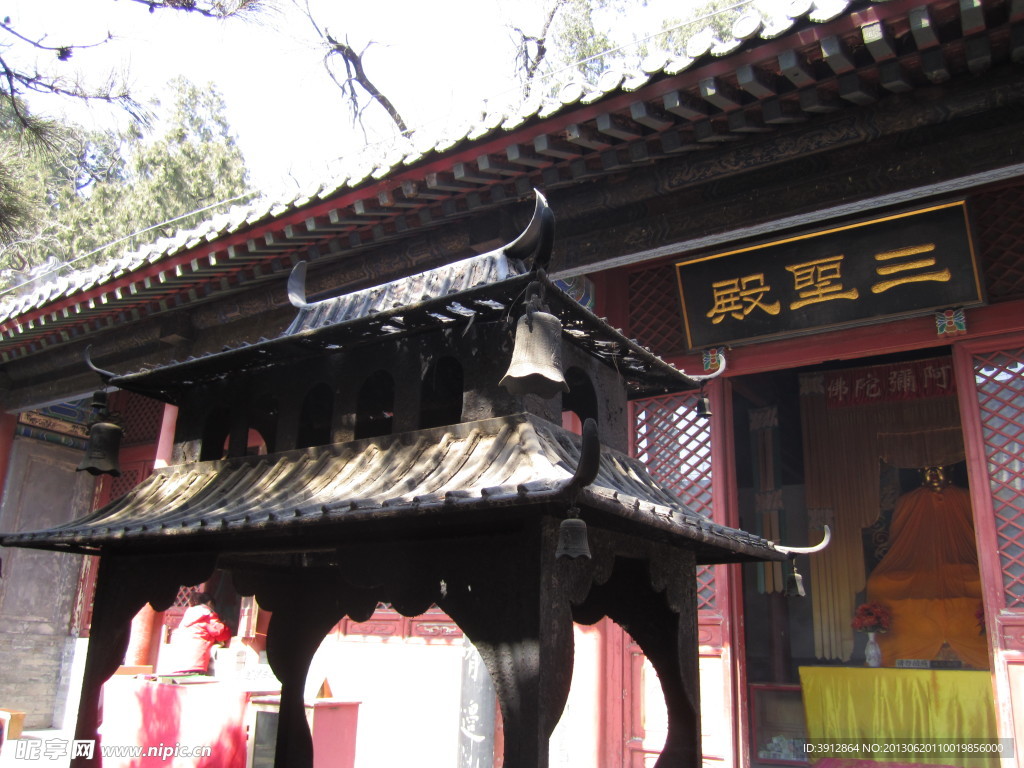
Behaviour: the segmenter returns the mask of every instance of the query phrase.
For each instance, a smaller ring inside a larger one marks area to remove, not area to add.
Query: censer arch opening
[[[494,744],[496,698],[482,659],[452,620],[435,605],[417,615],[405,616],[383,601],[365,622],[343,617],[323,638],[306,674],[306,691],[308,701],[326,691],[340,700],[359,701],[359,727],[372,734],[393,730],[395,722],[401,723],[408,739],[389,746],[389,764],[415,764],[417,745],[428,737],[429,730],[445,722],[458,737],[450,742],[442,759],[433,759],[432,764],[453,764],[466,739]],[[424,699],[434,702],[434,709],[425,717],[422,708]],[[330,755],[319,755],[316,759],[330,761]],[[484,745],[476,744],[473,749],[480,750]]]
[[[265,394],[257,397],[249,410],[247,443],[245,452],[249,455],[261,455],[274,452],[277,448],[277,436],[278,420],[280,409],[277,398],[272,395]]]
[[[387,371],[377,370],[370,374],[359,388],[356,399],[356,412],[354,438],[359,439],[389,435],[393,432],[395,388],[394,378]]]
[[[600,423],[598,403],[596,392],[590,377],[581,369],[577,367],[570,367],[564,374],[569,391],[562,394],[562,414],[573,414],[581,425],[588,419],[593,419],[596,423]]]
[[[311,387],[304,396],[300,412],[296,447],[303,448],[329,444],[331,440],[331,427],[333,420],[334,398],[334,391],[328,384],[321,382]]]
[[[429,365],[422,379],[421,386],[420,418],[419,425],[421,429],[426,429],[459,423],[462,419],[464,378],[462,364],[452,356],[442,356]]]
[[[201,461],[219,460],[226,455],[226,443],[229,438],[231,425],[230,420],[230,412],[225,408],[220,408],[210,411],[205,420],[202,433],[199,457]]]

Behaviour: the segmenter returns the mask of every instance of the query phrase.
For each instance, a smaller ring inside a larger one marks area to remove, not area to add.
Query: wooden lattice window
[[[148,462],[133,462],[129,464],[122,462],[120,477],[109,477],[109,500],[120,498],[146,478],[152,471],[152,461]]]
[[[202,585],[183,586],[179,587],[178,593],[175,599],[173,606],[179,608],[188,608],[192,597],[201,591]]]
[[[160,433],[164,411],[164,404],[160,401],[130,392],[121,390],[112,394],[109,400],[110,411],[116,414],[118,423],[123,424],[124,432],[122,446],[155,443]]]
[[[973,219],[977,236],[988,297],[992,302],[1024,296],[1024,184],[983,193],[972,199]]]
[[[663,263],[649,268],[632,272],[628,279],[629,306],[628,333],[660,356],[670,356],[685,351],[680,301],[674,267],[671,263]]]
[[[998,545],[1003,576],[1004,598],[1008,609],[1024,610],[1024,348],[1006,352],[974,356],[974,368]]]
[[[693,511],[710,517],[712,513],[712,497],[711,434],[708,420],[697,415],[696,407],[698,398],[696,392],[634,401],[634,455],[644,463],[652,476],[675,494]],[[700,567],[697,574],[698,609],[714,609],[717,600],[713,567]]]

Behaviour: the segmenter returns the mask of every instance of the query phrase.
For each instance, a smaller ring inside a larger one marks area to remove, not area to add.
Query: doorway
[[[818,543],[827,525],[833,538],[825,552],[797,557],[794,568],[788,564],[744,564],[742,586],[745,638],[742,662],[746,684],[751,765],[805,764],[805,740],[821,736],[817,707],[843,710],[863,685],[909,685],[918,671],[942,670],[953,704],[968,701],[972,684],[982,689],[988,666],[977,554],[952,360],[947,349],[904,354],[732,378],[733,438],[741,528],[795,546]],[[910,703],[883,723],[847,722],[840,737],[885,738],[902,720],[920,722]],[[930,489],[924,471],[941,467],[942,483]],[[875,641],[881,641],[880,662],[874,660]]]

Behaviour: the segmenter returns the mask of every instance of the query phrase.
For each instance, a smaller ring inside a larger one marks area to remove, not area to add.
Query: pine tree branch
[[[266,4],[265,0],[134,0],[132,1],[148,7],[151,14],[159,10],[169,10],[191,12],[209,18],[222,19],[249,14],[261,10]]]
[[[110,42],[112,35],[108,34],[104,40],[95,43],[81,44],[68,44],[56,46],[51,46],[44,43],[45,37],[36,40],[23,35],[11,26],[8,18],[0,23],[0,28],[18,39],[39,50],[54,52],[58,61],[66,61],[72,57],[74,51],[79,50],[98,47]]]

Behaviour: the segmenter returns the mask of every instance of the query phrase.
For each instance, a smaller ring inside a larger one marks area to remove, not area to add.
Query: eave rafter
[[[370,173],[366,178],[275,208],[257,211],[235,228],[180,242],[128,273],[113,275],[102,283],[59,290],[29,306],[12,303],[0,328],[0,361],[8,362],[103,330],[121,322],[137,320],[283,276],[299,259],[315,264],[432,229],[460,217],[529,197],[535,187],[550,191],[657,161],[715,149],[846,109],[869,106],[886,97],[964,77],[976,77],[998,64],[1024,62],[1024,0],[895,0],[883,3],[839,3],[841,14],[825,20],[820,4],[807,3],[806,13],[783,32],[736,25],[734,45],[691,46],[682,60],[665,64],[646,75],[610,77],[594,95],[577,86],[566,88],[558,108],[541,105],[525,114],[473,129],[450,145],[407,155],[397,164]]]

